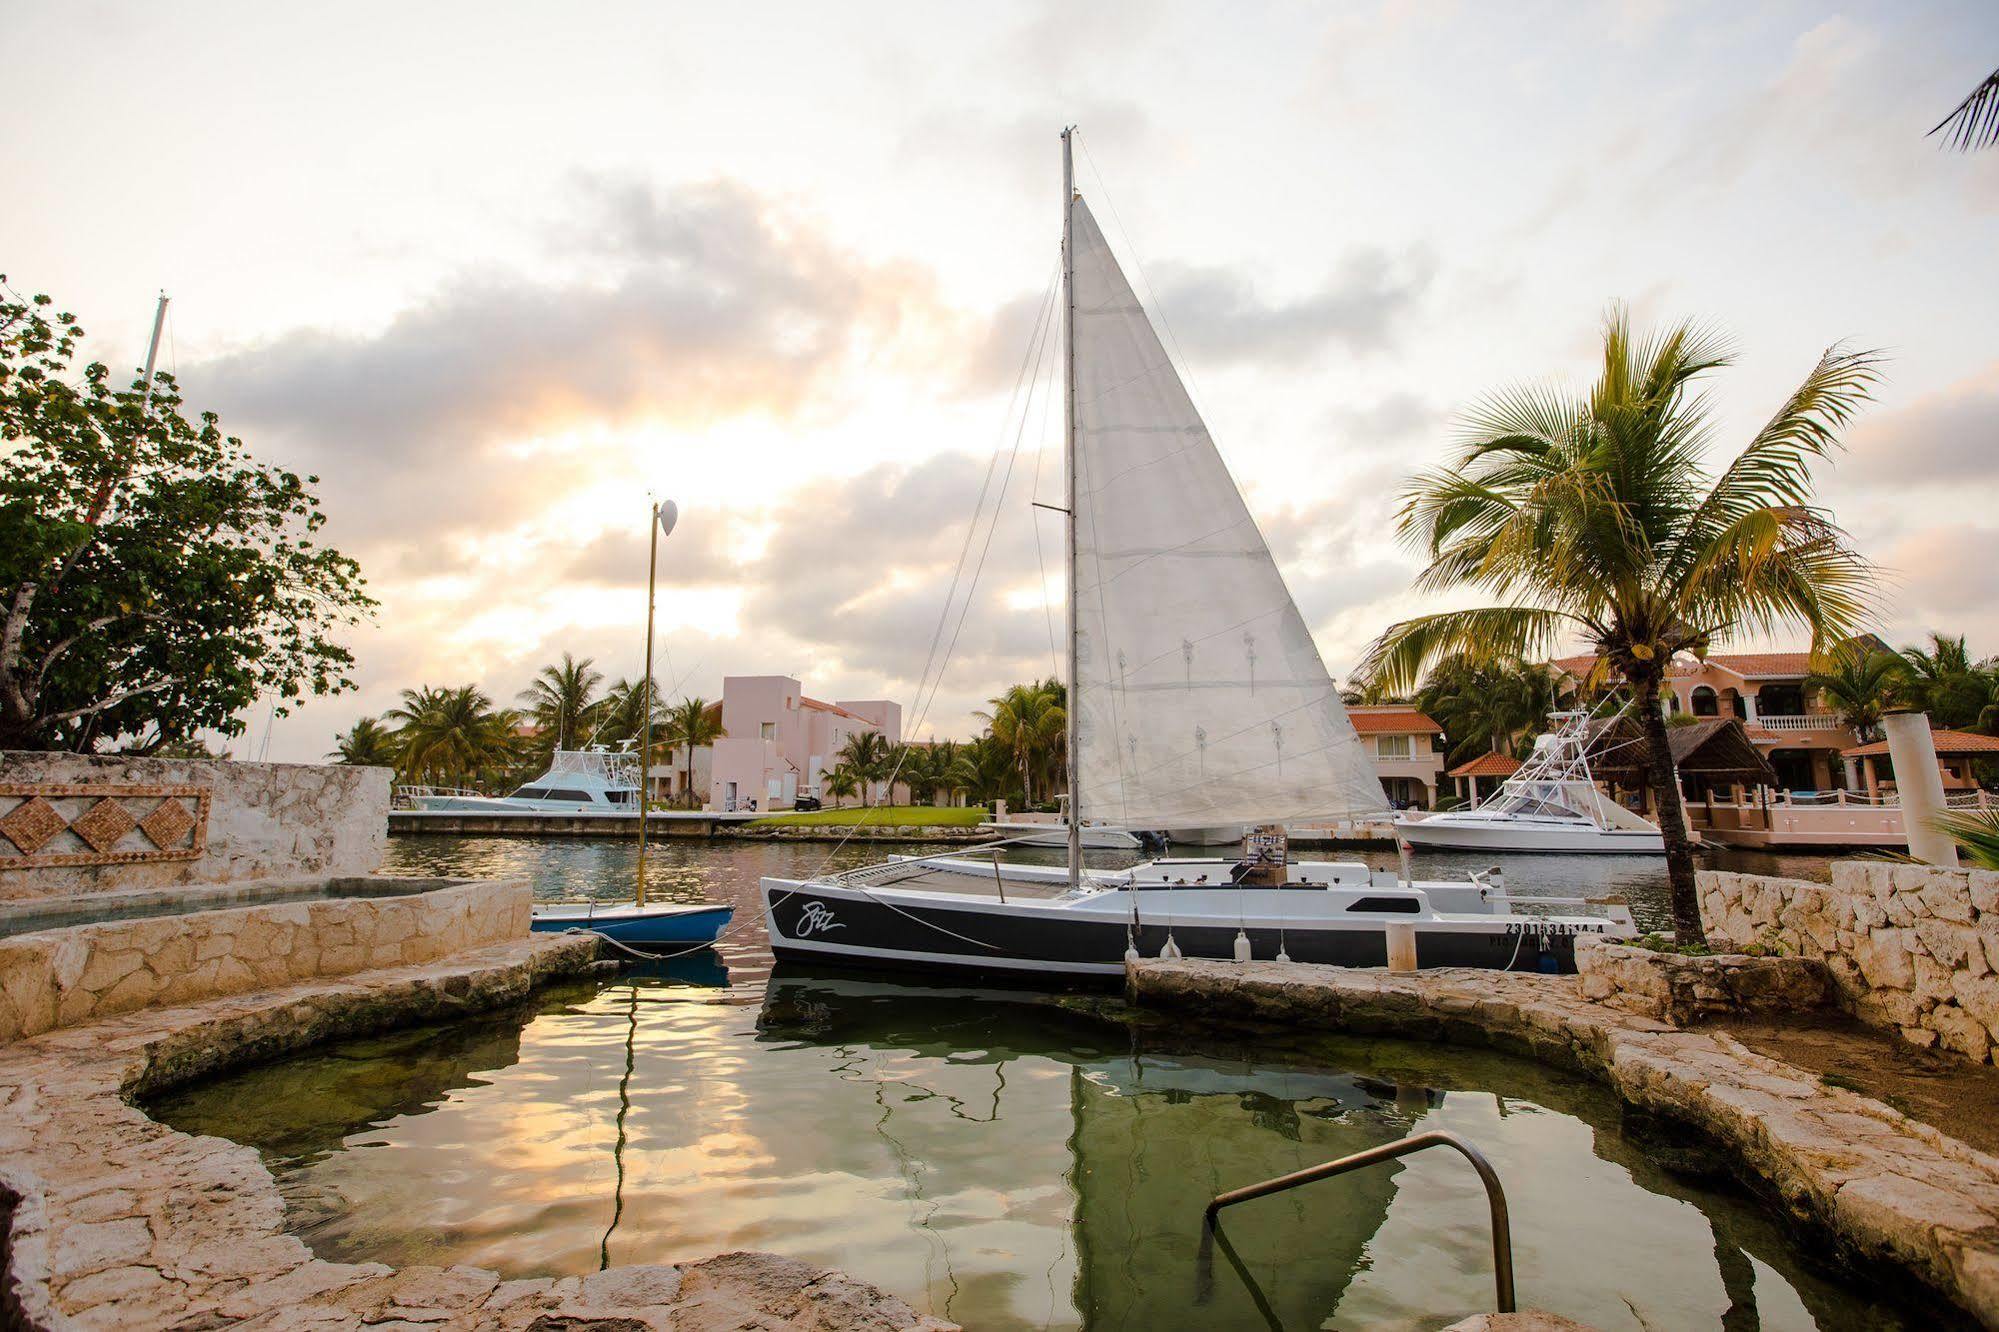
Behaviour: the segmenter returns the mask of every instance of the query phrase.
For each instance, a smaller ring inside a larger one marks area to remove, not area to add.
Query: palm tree
[[[1635,340],[1621,308],[1607,316],[1600,376],[1584,397],[1524,386],[1489,398],[1467,418],[1464,443],[1449,467],[1416,477],[1404,491],[1399,531],[1429,558],[1417,584],[1424,592],[1469,584],[1497,604],[1421,616],[1392,626],[1370,649],[1363,670],[1392,688],[1412,685],[1428,663],[1458,652],[1486,659],[1544,659],[1580,631],[1598,658],[1596,673],[1627,685],[1646,738],[1648,774],[1666,850],[1676,935],[1689,946],[1703,941],[1692,859],[1661,700],[1662,682],[1677,652],[1702,653],[1731,635],[1806,628],[1817,652],[1850,636],[1869,605],[1874,571],[1824,513],[1810,506],[1812,467],[1840,448],[1839,435],[1878,377],[1876,355],[1833,348],[1718,475],[1710,476],[1702,460],[1714,428],[1706,403],[1691,390],[1701,377],[1732,362],[1731,352],[1713,336],[1685,323],[1643,342]]]
[[[493,709],[490,698],[474,685],[451,688],[425,687],[403,691],[403,705],[385,715],[402,723],[403,769],[408,777],[440,775],[450,784],[468,784],[510,760],[516,747],[517,714]]]
[[[1864,744],[1878,739],[1882,714],[1894,705],[1903,663],[1895,653],[1881,650],[1872,640],[1856,639],[1835,651],[1826,665],[1804,677],[1804,688],[1816,691]]]
[[[608,689],[592,710],[590,720],[593,726],[590,737],[612,746],[640,743],[644,729],[646,691],[644,679],[630,680],[621,678]],[[656,739],[663,733],[664,717],[660,709],[661,695],[656,682],[652,688],[653,712],[653,729]]]
[[[841,764],[849,770],[860,787],[860,792],[864,808],[872,803],[871,794],[874,784],[886,778],[893,767],[894,755],[886,740],[878,731],[869,730],[851,733],[837,755]]]
[[[1927,713],[1935,726],[1958,729],[1976,725],[1994,684],[1993,675],[1986,663],[1973,663],[1963,637],[1952,638],[1932,631],[1927,646],[1908,646],[1899,651],[1900,694],[1908,705]]]
[[[944,741],[928,744],[912,744],[905,747],[905,757],[900,774],[901,779],[908,787],[915,803],[934,804],[939,790],[951,787],[951,773],[956,763],[958,747],[955,742]]]
[[[396,767],[400,758],[402,747],[398,735],[375,718],[365,717],[356,721],[350,730],[336,738],[336,749],[326,756],[344,765]]]
[[[717,740],[726,736],[719,707],[698,696],[690,696],[665,711],[657,741],[670,748],[685,747],[684,764],[683,799],[693,808],[693,788],[694,750],[712,745]],[[643,762],[650,764],[650,755]]]
[[[1051,766],[1065,751],[1067,720],[1059,685],[1051,680],[1010,687],[1002,694],[989,700],[991,711],[974,714],[986,722],[993,738],[1010,752],[1020,774],[1024,802],[1033,804],[1037,776],[1048,776],[1053,786]]]
[[[1991,147],[1999,143],[1999,70],[1995,70],[1966,97],[1953,112],[1930,131],[1930,136],[1945,130],[1944,144],[1964,152]]]
[[[527,707],[528,714],[556,749],[574,749],[586,717],[594,701],[597,688],[603,681],[602,674],[592,669],[593,658],[578,661],[565,652],[560,663],[545,666],[517,699]]]
[[[1520,741],[1544,730],[1546,715],[1556,707],[1556,685],[1553,673],[1545,667],[1514,659],[1489,661],[1455,655],[1434,665],[1415,699],[1417,707],[1442,725],[1451,742],[1450,762],[1462,762],[1486,751],[1514,754]]]
[[[959,746],[946,780],[953,789],[966,791],[974,803],[989,805],[1008,796],[1019,774],[1012,752],[989,734]]]
[[[842,765],[831,770],[824,775],[825,790],[828,796],[832,797],[837,808],[841,800],[854,796],[860,784],[849,767]]]

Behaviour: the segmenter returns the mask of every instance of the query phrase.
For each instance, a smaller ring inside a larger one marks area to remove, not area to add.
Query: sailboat
[[[1477,807],[1427,815],[1399,815],[1395,824],[1398,837],[1415,845],[1457,850],[1538,853],[1664,855],[1660,828],[1608,798],[1597,787],[1587,760],[1593,720],[1587,711],[1549,713],[1552,728],[1538,738],[1533,753],[1487,802]]]
[[[964,854],[908,858],[807,879],[761,880],[769,940],[777,957],[876,968],[942,968],[999,977],[1066,979],[1122,975],[1127,959],[1148,956],[1294,960],[1374,967],[1386,963],[1391,931],[1402,948],[1413,933],[1418,965],[1571,969],[1577,936],[1635,934],[1628,910],[1613,905],[1605,915],[1540,913],[1581,900],[1541,898],[1528,910],[1493,880],[1426,884],[1352,863],[1288,861],[1281,826],[1295,821],[1380,815],[1388,802],[1303,618],[1186,388],[1074,181],[1071,130],[1062,134],[1069,819],[1066,867],[1009,865]],[[1126,828],[1253,827],[1240,858],[1163,858],[1112,872],[1085,869],[1082,842],[1092,824]]]

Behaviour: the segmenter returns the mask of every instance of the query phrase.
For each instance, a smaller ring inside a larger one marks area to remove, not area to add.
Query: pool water
[[[1489,1154],[1509,1194],[1520,1298],[1604,1329],[1905,1328],[1948,1326],[1948,1314],[1898,1303],[1817,1262],[1764,1207],[1722,1182],[1700,1147],[1624,1121],[1613,1097],[1588,1082],[1508,1057],[1402,1042],[1265,1034],[1208,1034],[1118,1011],[1114,1002],[788,973],[752,982],[711,953],[547,992],[515,1012],[342,1043],[177,1092],[148,1108],[176,1128],[255,1144],[277,1175],[294,1229],[324,1258],[486,1266],[509,1276],[588,1273],[604,1266],[762,1248],[843,1269],[969,1328],[1435,1328],[1493,1304],[1485,1196],[1463,1159],[1438,1151],[1231,1209],[1218,1246],[1202,1246],[1201,1209],[1212,1194],[1431,1128],[1458,1131]]]

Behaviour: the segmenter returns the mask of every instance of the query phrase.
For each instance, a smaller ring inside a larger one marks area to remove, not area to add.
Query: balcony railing
[[[1805,715],[1761,715],[1745,722],[1746,726],[1776,732],[1802,732],[1833,731],[1845,729],[1845,723],[1836,714],[1809,714]]]

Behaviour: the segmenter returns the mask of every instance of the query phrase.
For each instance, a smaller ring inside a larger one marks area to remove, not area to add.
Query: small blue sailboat
[[[535,905],[530,927],[537,932],[589,931],[632,947],[712,944],[731,919],[734,909],[726,904],[641,904],[626,902],[562,902]]]

